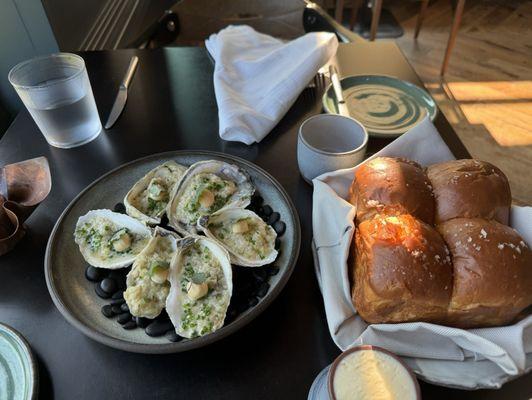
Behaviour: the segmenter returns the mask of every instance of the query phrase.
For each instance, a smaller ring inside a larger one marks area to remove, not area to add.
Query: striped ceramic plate
[[[344,97],[351,116],[363,124],[366,128],[370,136],[379,137],[393,137],[401,135],[421,121],[428,113],[432,121],[437,113],[437,107],[431,96],[424,90],[415,85],[392,77],[376,75],[345,76],[341,81]],[[338,113],[333,87],[329,86],[323,96],[323,107],[327,113]]]

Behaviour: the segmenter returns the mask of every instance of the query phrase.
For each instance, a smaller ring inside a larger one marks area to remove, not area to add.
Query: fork
[[[318,70],[318,71],[312,80],[303,92],[303,96],[310,100],[314,100],[321,95],[324,91],[327,84],[327,68],[323,67]]]

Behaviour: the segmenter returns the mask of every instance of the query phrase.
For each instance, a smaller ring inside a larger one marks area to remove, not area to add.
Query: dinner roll
[[[532,303],[532,253],[527,245],[514,229],[492,220],[457,218],[441,224],[438,228],[449,248],[454,266],[454,287],[449,309],[448,325],[466,328],[501,325],[511,323],[520,312]]]
[[[427,167],[427,174],[432,186],[435,199],[435,220],[436,224],[458,217],[494,219],[507,225],[511,203],[511,194],[508,180],[501,170],[489,163],[472,159],[464,159],[435,164]]]
[[[373,219],[361,222],[356,231],[355,245],[353,248],[354,270],[353,300],[359,314],[369,323],[382,323],[416,321],[439,321],[444,319],[451,296],[452,285],[452,267],[445,243],[436,230],[429,225],[409,215],[377,216]]]
[[[365,163],[358,168],[355,174],[355,178],[351,186],[349,194],[349,201],[357,207],[356,218],[358,222],[373,218],[377,214],[395,215],[410,214],[429,224],[433,224],[434,208],[434,200],[427,176],[421,167],[415,162],[399,158],[378,157]]]

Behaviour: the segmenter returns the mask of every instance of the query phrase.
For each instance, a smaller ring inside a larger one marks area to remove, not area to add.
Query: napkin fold
[[[286,42],[268,35],[257,32],[249,26],[230,26],[211,36],[205,42],[207,49],[215,62],[214,77],[214,88],[219,111],[219,135],[223,140],[243,142],[248,145],[262,140],[280,120],[322,66],[336,53],[338,42],[335,34],[324,32],[309,33],[292,41]]]
[[[357,167],[324,174],[314,179],[313,214],[314,253],[316,272],[324,300],[327,322],[331,336],[340,349],[344,350],[354,345],[365,344],[378,345],[404,357],[406,361],[422,379],[438,384],[466,389],[497,388],[507,381],[532,370],[532,315],[511,326],[465,330],[430,323],[368,324],[359,317],[351,300],[350,285],[347,268],[347,258],[354,231],[353,219],[357,209],[345,200]],[[451,160],[455,158],[431,122],[427,117],[422,122],[371,157],[388,156],[409,158],[425,166],[430,164]],[[511,226],[518,230],[528,245],[532,244],[532,207],[512,207],[510,221]]]

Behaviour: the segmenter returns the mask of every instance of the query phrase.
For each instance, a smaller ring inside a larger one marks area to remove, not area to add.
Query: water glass
[[[102,128],[93,94],[84,61],[80,56],[67,53],[58,53],[28,60],[20,63],[11,69],[8,76],[10,82],[15,89],[47,141],[52,146],[62,148],[70,148],[82,145],[91,141],[98,136]]]

